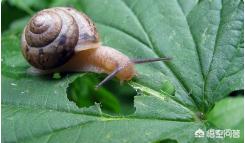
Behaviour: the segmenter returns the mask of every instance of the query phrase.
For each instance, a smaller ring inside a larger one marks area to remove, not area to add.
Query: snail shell
[[[31,65],[39,69],[43,69],[44,70],[48,69],[52,69],[60,66],[67,62],[71,57],[76,52],[93,48],[99,48],[99,37],[93,22],[84,14],[72,8],[57,7],[43,10],[39,12],[31,18],[27,25],[24,29],[22,36],[22,52],[24,56]]]

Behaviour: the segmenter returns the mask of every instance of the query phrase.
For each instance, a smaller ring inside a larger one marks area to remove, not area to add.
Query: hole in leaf
[[[234,97],[239,96],[243,96],[244,94],[244,90],[236,90],[238,91],[234,91],[229,94],[229,96]]]
[[[179,143],[175,140],[171,139],[163,139],[165,140],[161,140],[154,143]]]
[[[175,87],[174,86],[170,81],[166,80],[163,85],[161,89],[161,90],[170,95],[173,95],[174,97],[175,93]]]
[[[54,79],[61,79],[61,77],[60,73],[54,73],[52,77]]]
[[[101,104],[101,108],[103,112],[111,114],[118,114],[127,115],[133,113],[135,109],[134,108],[134,96],[137,94],[135,90],[130,86],[126,83],[125,83],[121,85],[120,84],[119,80],[115,79],[109,81],[97,90],[95,90],[95,86],[101,81],[103,80],[105,76],[103,76],[96,74],[95,74],[90,73],[85,75],[80,78],[78,78],[73,82],[70,84],[67,90],[68,99],[71,101],[75,102],[78,107],[87,107],[91,106],[95,104],[95,102]]]

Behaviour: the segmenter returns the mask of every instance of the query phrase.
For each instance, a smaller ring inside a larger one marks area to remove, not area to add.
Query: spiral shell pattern
[[[22,35],[22,52],[24,56],[31,65],[37,68],[45,70],[55,68],[60,66],[67,62],[76,51],[80,51],[85,50],[90,48],[94,48],[94,46],[89,46],[94,43],[98,43],[99,39],[96,29],[93,23],[85,14],[81,13],[74,9],[70,8],[61,7],[57,7],[43,10],[34,15],[29,22],[25,28]],[[78,48],[80,50],[74,50]]]

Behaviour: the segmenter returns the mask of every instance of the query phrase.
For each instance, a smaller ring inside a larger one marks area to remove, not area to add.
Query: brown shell
[[[70,8],[61,7],[52,8],[43,10],[32,17],[28,24],[25,28],[22,35],[22,52],[24,56],[31,65],[37,68],[46,70],[58,67],[62,65],[68,61],[75,52],[84,50],[92,48],[99,48],[99,37],[97,33],[96,29],[92,21],[84,14],[74,9]]]

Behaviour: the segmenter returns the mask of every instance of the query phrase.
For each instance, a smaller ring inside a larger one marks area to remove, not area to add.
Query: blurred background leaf
[[[227,137],[225,141],[226,143],[230,143],[243,142],[244,138],[243,136],[244,132],[244,108],[244,101],[242,96],[244,95],[242,94],[240,94],[240,96],[226,98],[216,103],[215,107],[214,108],[208,115],[208,121],[213,124],[218,128],[216,129],[235,129],[239,130],[240,134],[241,137],[238,140],[236,139],[231,138]]]
[[[68,89],[68,98],[73,101],[80,107],[88,107],[94,105],[95,102],[99,103],[102,105],[101,107],[104,112],[109,113],[125,114],[129,114],[134,112],[134,106],[133,99],[136,94],[137,94],[135,90],[130,86],[127,84],[120,85],[119,81],[115,79],[110,81],[103,86],[104,87],[97,90],[95,90],[95,87],[104,77],[105,76],[99,77],[92,73],[77,79],[72,83],[71,83]]]

